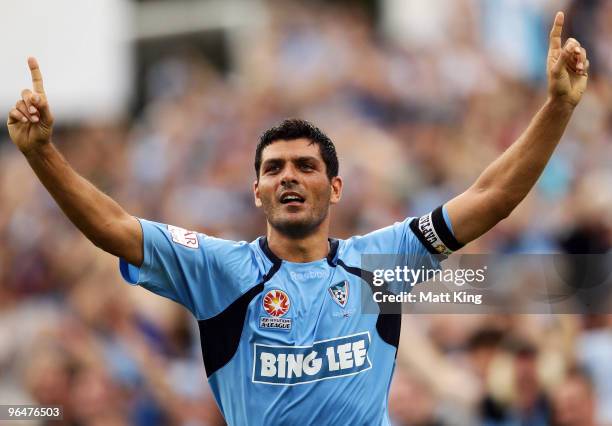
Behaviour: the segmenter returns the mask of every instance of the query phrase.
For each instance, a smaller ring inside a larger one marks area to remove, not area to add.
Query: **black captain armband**
[[[443,207],[440,206],[428,214],[412,220],[409,225],[411,229],[420,241],[431,254],[439,254],[447,256],[463,247],[463,244],[459,243],[456,239],[446,223],[443,214]]]

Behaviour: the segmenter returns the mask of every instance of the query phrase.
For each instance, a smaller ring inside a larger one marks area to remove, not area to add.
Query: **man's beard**
[[[306,237],[313,234],[323,222],[326,218],[328,214],[329,209],[324,209],[318,212],[319,214],[313,217],[312,216],[299,220],[275,220],[273,214],[268,216],[268,221],[273,228],[280,233],[290,238],[295,239],[305,238]]]

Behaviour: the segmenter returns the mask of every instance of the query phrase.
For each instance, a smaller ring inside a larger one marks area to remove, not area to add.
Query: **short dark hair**
[[[276,141],[283,140],[289,141],[304,138],[309,139],[312,144],[318,145],[321,156],[326,166],[326,172],[329,179],[338,176],[339,168],[339,164],[335,147],[331,139],[318,128],[308,121],[299,119],[286,119],[280,124],[265,131],[261,136],[256,149],[254,164],[257,178],[259,179],[262,159],[262,152],[266,147]]]

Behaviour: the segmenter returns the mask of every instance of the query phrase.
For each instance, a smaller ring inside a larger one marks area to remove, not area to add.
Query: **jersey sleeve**
[[[395,254],[405,254],[411,252],[417,252],[422,255],[428,253],[434,255],[440,255],[442,259],[464,246],[455,239],[449,217],[444,206],[440,206],[426,215],[416,218],[410,217],[405,220],[357,238],[354,243],[360,252]]]
[[[380,254],[399,255],[401,260],[394,260],[412,268],[439,268],[442,260],[463,246],[455,238],[452,231],[452,224],[442,205],[426,215],[416,218],[410,218],[360,237],[356,237],[352,243],[358,253],[376,255]]]
[[[190,310],[196,318],[203,319],[216,315],[256,283],[259,279],[257,264],[249,244],[245,242],[235,242],[212,237],[170,225],[139,219],[142,228],[144,257],[142,266],[136,267],[128,263],[124,259],[120,259],[119,266],[122,277],[131,285],[139,285],[154,293],[178,302]]]

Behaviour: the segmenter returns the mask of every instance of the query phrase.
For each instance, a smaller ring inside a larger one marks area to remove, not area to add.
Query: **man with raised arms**
[[[360,255],[366,253],[402,253],[412,267],[438,267],[438,255],[446,256],[491,229],[496,223],[508,216],[533,187],[559,141],[587,85],[588,62],[585,51],[574,38],[562,44],[561,37],[564,15],[558,12],[552,28],[547,62],[548,98],[520,138],[482,173],[475,183],[464,192],[421,218],[409,218],[372,233],[343,240],[329,238],[330,206],[340,201],[343,186],[334,145],[322,131],[303,120],[288,120],[262,134],[255,156],[254,203],[263,210],[267,220],[267,235],[252,242],[234,242],[134,217],[72,169],[52,143],[53,119],[37,60],[28,58],[34,88],[24,90],[8,118],[9,135],[65,214],[94,245],[120,258],[120,271],[127,281],[185,305],[199,322],[206,373],[221,411],[229,424],[271,425],[276,424],[388,424],[387,396],[395,363],[401,315],[359,315],[361,293],[375,290],[361,282]]]

